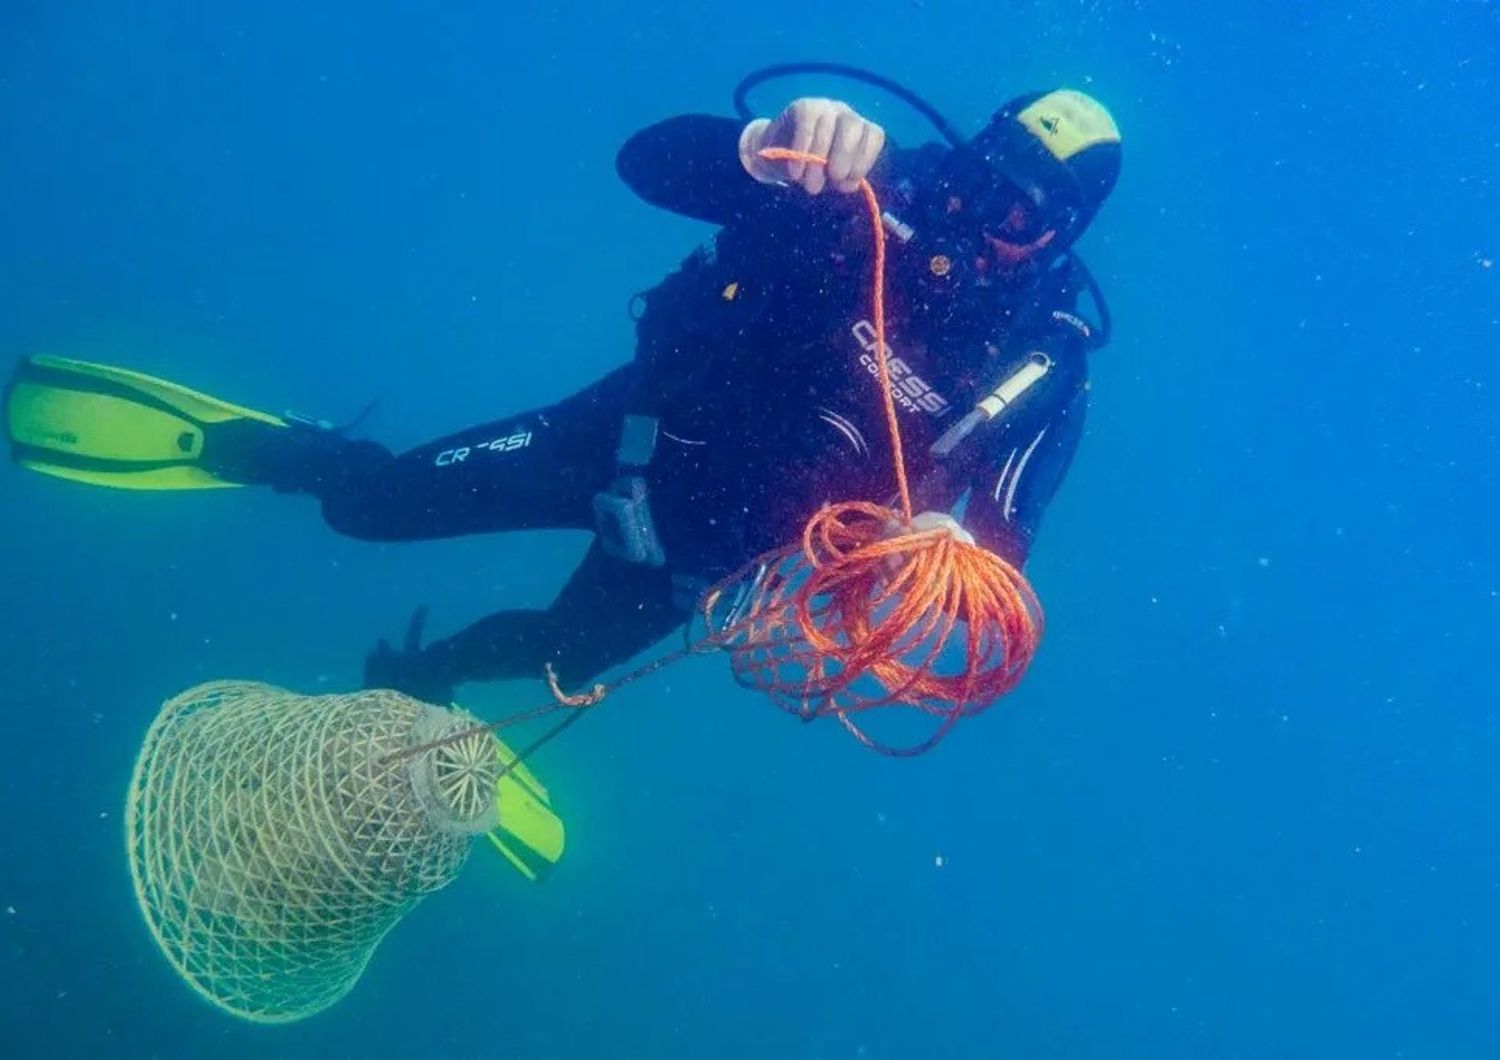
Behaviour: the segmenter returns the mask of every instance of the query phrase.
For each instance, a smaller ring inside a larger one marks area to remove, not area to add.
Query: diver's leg
[[[449,687],[467,681],[543,676],[545,665],[552,664],[564,688],[579,686],[655,643],[685,621],[688,615],[674,604],[671,577],[662,569],[628,563],[611,557],[595,542],[549,609],[503,611],[486,617],[451,638],[433,643],[423,653],[423,666],[439,684]]]
[[[395,457],[371,443],[347,443],[345,462],[332,461],[311,491],[322,500],[325,520],[340,533],[369,540],[415,540],[486,532],[529,529],[593,529],[592,497],[611,482],[621,420],[632,388],[634,367],[627,365],[559,403],[450,435]]]

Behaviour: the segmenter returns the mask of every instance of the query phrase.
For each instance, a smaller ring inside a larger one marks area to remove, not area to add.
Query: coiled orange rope
[[[801,542],[759,559],[742,618],[715,628],[714,615],[726,592],[745,583],[743,571],[705,593],[701,610],[712,641],[729,650],[737,679],[768,694],[782,707],[806,718],[833,715],[865,745],[890,754],[915,754],[930,748],[962,718],[984,709],[1019,683],[1035,652],[1044,626],[1041,605],[1024,576],[1005,560],[942,529],[915,531],[898,417],[889,374],[884,305],[886,246],[879,202],[868,180],[859,184],[870,217],[874,246],[872,293],[877,373],[892,450],[899,510],[854,500],[825,506],[806,523]],[[937,728],[924,739],[899,749],[873,738],[852,715],[875,707],[913,707],[940,720]],[[764,159],[826,165],[825,158],[774,147],[760,152]]]

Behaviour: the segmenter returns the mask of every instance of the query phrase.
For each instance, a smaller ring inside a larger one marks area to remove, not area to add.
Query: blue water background
[[[708,229],[638,203],[614,176],[613,152],[637,127],[682,111],[728,113],[729,86],[755,64],[809,56],[863,63],[911,83],[968,129],[1011,93],[1068,83],[1105,99],[1126,131],[1126,172],[1084,248],[1115,308],[1117,340],[1096,358],[1088,434],[1029,568],[1050,625],[1025,687],[923,759],[896,763],[867,754],[831,727],[799,725],[732,684],[721,660],[696,660],[623,692],[536,761],[570,827],[567,859],[546,886],[530,886],[488,853],[393,932],[348,1000],[306,1024],[266,1030],[228,1020],[180,987],[137,918],[123,856],[120,815],[132,755],[161,700],[203,679],[243,676],[310,692],[354,687],[364,652],[425,601],[441,634],[502,605],[544,605],[582,550],[583,535],[531,533],[392,547],[349,541],[323,528],[313,502],[246,491],[186,496],[109,494],[0,468],[0,711],[0,1051],[8,1056],[237,1057],[1486,1057],[1500,1054],[1500,730],[1497,726],[1500,260],[1500,15],[1492,2],[1357,4],[934,0],[753,4],[44,4],[0,4],[0,352],[52,352],[130,365],[256,406],[344,418],[378,398],[368,432],[395,447],[564,396],[631,356],[627,299],[667,271]],[[926,133],[899,105],[828,82],[781,85],[758,96],[763,111],[804,90],[846,95],[911,143]],[[535,688],[470,686],[463,699],[489,717],[536,701]]]

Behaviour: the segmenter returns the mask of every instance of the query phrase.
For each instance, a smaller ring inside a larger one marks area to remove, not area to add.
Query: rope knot
[[[602,683],[595,683],[589,691],[575,694],[570,694],[563,691],[555,670],[551,663],[546,663],[545,674],[549,689],[556,703],[562,706],[576,708],[592,707],[602,701],[608,693],[608,687]]]

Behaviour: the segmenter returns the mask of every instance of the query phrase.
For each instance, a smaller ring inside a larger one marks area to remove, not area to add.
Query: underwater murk
[[[1500,623],[1500,412],[1499,7],[1458,0],[1376,11],[1358,5],[1041,2],[563,7],[128,4],[86,11],[18,0],[0,9],[0,324],[10,465],[1,476],[10,734],[0,750],[8,835],[0,856],[0,1054],[43,1057],[1482,1057],[1500,1055],[1500,729],[1492,653]],[[414,493],[358,477],[371,440],[425,467]],[[658,406],[609,383],[657,361],[676,372]],[[496,533],[486,469],[510,467],[514,504]],[[976,342],[974,306],[1004,306],[1002,342]],[[706,190],[728,173],[742,197],[724,222]],[[767,274],[809,294],[778,318]],[[758,231],[768,274],[733,258]],[[837,215],[841,236],[825,254],[817,219]],[[759,214],[766,196],[814,213]]]

